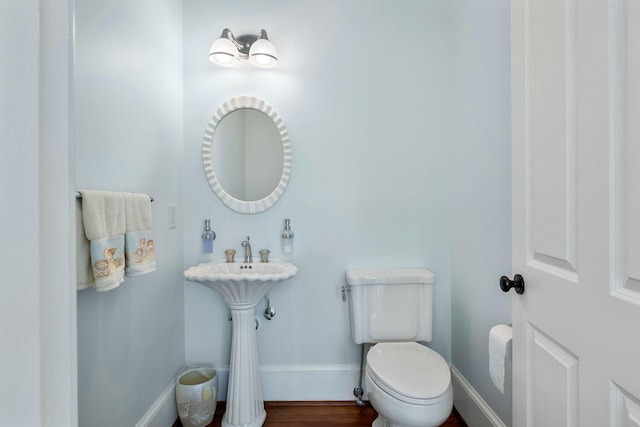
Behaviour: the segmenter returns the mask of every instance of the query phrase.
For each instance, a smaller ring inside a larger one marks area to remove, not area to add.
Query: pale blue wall
[[[499,277],[511,273],[510,194],[511,183],[510,152],[510,2],[506,0],[457,0],[454,13],[455,44],[455,118],[460,125],[454,128],[455,142],[452,161],[455,166],[452,193],[453,206],[452,297],[452,363],[506,424],[511,423],[511,398],[501,394],[489,379],[488,360],[488,338],[490,328],[499,323],[511,323],[510,295],[502,293],[498,286]]]
[[[153,196],[152,210],[158,271],[139,277],[129,278],[117,289],[103,293],[88,289],[78,293],[78,362],[79,426],[134,426],[184,365],[184,314],[182,274],[183,240],[181,215],[176,229],[169,229],[168,204],[182,205],[182,2],[178,0],[146,0],[126,1],[76,0],[75,5],[76,37],[75,63],[76,181],[77,188],[143,192]]]
[[[504,420],[509,419],[508,404],[489,383],[486,362],[488,327],[510,319],[508,297],[497,292],[497,277],[509,269],[509,144],[508,1],[456,1],[300,1],[242,2],[191,0],[184,2],[184,32],[182,26],[182,2],[111,2],[107,5],[77,0],[77,130],[78,186],[148,192],[154,195],[154,222],[158,228],[158,252],[164,248],[163,272],[130,281],[110,295],[81,291],[78,312],[81,411],[103,420],[113,406],[130,405],[122,417],[138,420],[184,362],[228,363],[230,326],[225,305],[213,291],[181,280],[181,268],[200,261],[202,219],[210,218],[218,236],[214,247],[218,256],[250,234],[255,249],[266,247],[279,256],[281,221],[290,217],[296,234],[294,260],[301,268],[296,278],[271,292],[278,314],[272,322],[263,321],[259,332],[261,364],[293,372],[301,366],[329,367],[358,364],[359,351],[348,335],[348,309],[339,296],[346,267],[428,267],[436,273],[434,335],[433,347],[454,364]],[[207,185],[200,159],[200,146],[209,118],[224,101],[239,94],[262,97],[276,109],[290,131],[294,160],[291,183],[280,202],[262,215],[239,215],[224,207]],[[233,70],[216,67],[207,60],[208,47],[226,26],[239,35],[266,28],[282,59],[275,70],[262,70],[243,64]],[[174,202],[184,217],[184,229],[167,230],[167,206]],[[150,381],[143,394],[136,383]],[[333,398],[349,398],[351,388]]]
[[[280,232],[284,218],[291,218],[296,241],[293,259],[300,269],[295,279],[278,286],[271,293],[278,315],[258,330],[261,364],[291,372],[301,365],[325,367],[359,363],[359,349],[350,339],[348,309],[339,296],[346,268],[427,267],[436,273],[433,346],[449,361],[451,356],[451,331],[450,324],[452,128],[461,125],[452,117],[452,31],[449,1],[294,1],[290,0],[233,2],[227,1],[193,0],[185,1],[184,101],[185,267],[200,261],[202,219],[210,218],[217,235],[214,248],[219,258],[228,247],[240,251],[240,241],[250,234],[254,249],[269,248],[276,257],[280,254]],[[273,106],[288,127],[293,151],[293,169],[290,183],[281,200],[272,209],[257,215],[240,215],[226,208],[209,188],[202,169],[200,149],[206,125],[219,106],[229,98],[241,95],[258,96]],[[230,325],[224,303],[214,292],[198,284],[186,283],[185,301],[187,362],[228,363]],[[208,48],[226,26],[239,35],[265,28],[282,58],[276,69],[259,69],[245,63],[229,70],[209,63]],[[351,397],[352,384],[334,399]],[[286,398],[296,399],[304,390],[291,390]]]

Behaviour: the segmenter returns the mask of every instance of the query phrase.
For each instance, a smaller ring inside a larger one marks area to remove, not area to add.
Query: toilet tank
[[[370,269],[366,270],[347,270],[346,279],[350,292],[351,335],[354,342],[358,344],[397,341],[432,341],[432,317],[434,274],[427,269]]]

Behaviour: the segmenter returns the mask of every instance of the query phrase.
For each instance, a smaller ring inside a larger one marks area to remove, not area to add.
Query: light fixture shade
[[[278,62],[278,58],[276,50],[274,46],[266,37],[266,32],[265,34],[265,38],[260,38],[254,42],[249,51],[249,61],[254,65],[267,68],[274,67]]]
[[[238,63],[239,59],[239,53],[237,48],[233,42],[229,38],[221,37],[213,42],[210,49],[209,58],[211,62],[223,66],[232,66]]]

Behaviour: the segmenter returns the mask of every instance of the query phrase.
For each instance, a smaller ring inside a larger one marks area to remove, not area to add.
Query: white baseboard
[[[359,365],[262,365],[260,369],[264,401],[290,401],[355,400],[353,389],[358,385],[360,369]],[[215,366],[218,376],[218,400],[226,400],[227,387],[229,374],[229,366]]]
[[[299,401],[354,400],[353,390],[358,384],[360,369],[359,365],[268,365],[260,367],[264,401]],[[457,369],[452,364],[451,368],[454,396],[454,406],[470,427],[507,427]],[[175,384],[182,370],[166,388],[136,425],[136,427],[170,427],[178,417],[175,401]],[[218,382],[217,396],[220,401],[226,400],[229,366],[217,366]]]
[[[264,395],[264,400],[277,401],[354,400],[353,390],[358,384],[360,369],[360,365],[294,365],[274,366],[261,366],[261,372]]]
[[[360,366],[356,365],[267,365],[260,368],[263,391],[263,397],[265,401],[291,401],[354,400],[353,389],[358,385]],[[170,383],[136,425],[136,427],[163,427],[172,426],[178,416],[175,401],[175,387],[177,379],[184,369]],[[220,402],[226,400],[229,371],[229,366],[214,366],[218,376],[218,382],[217,397]]]
[[[454,406],[465,421],[469,427],[506,427],[506,424],[502,421],[458,370],[451,364],[452,381],[454,396]]]
[[[178,417],[175,396],[175,388],[178,377],[182,374],[183,370],[182,369],[156,400],[145,414],[136,425],[135,427],[171,427]]]

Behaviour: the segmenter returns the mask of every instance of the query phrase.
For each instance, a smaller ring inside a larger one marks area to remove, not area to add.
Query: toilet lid
[[[437,353],[429,348],[414,342],[382,343],[374,345],[367,355],[368,370],[370,375],[380,387],[394,394],[398,394],[411,399],[432,399],[443,395],[447,390],[451,381],[450,370],[445,360]]]

